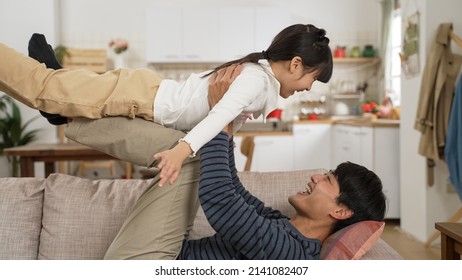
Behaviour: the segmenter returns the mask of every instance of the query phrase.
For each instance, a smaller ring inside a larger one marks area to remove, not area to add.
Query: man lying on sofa
[[[267,207],[258,199],[245,190],[238,178],[233,155],[232,127],[228,126],[200,150],[200,165],[197,157],[186,160],[174,185],[159,187],[159,176],[153,180],[153,184],[138,200],[106,253],[105,259],[315,259],[319,257],[321,242],[332,233],[351,224],[364,220],[383,221],[385,213],[385,200],[380,179],[372,172],[361,166],[349,162],[340,164],[335,170],[307,178],[306,189],[290,196],[288,200],[297,212],[292,218],[285,217],[277,210]],[[152,166],[154,154],[174,146],[185,134],[141,119],[128,119],[121,116],[94,120],[79,118],[73,120],[68,126],[66,135],[71,139],[121,159],[143,166]],[[219,101],[240,70],[232,67],[220,72],[212,78],[209,90],[209,101],[211,108]],[[188,240],[187,236],[198,208],[198,198],[208,220],[217,234],[198,240]],[[153,134],[164,136],[151,138]]]
[[[289,201],[296,211],[295,216],[289,218],[284,216],[277,210],[264,206],[263,202],[246,191],[240,182],[235,168],[231,127],[227,127],[200,150],[200,178],[199,173],[199,163],[195,158],[185,162],[178,180],[173,185],[160,187],[156,183],[140,198],[107,252],[105,259],[315,259],[319,257],[321,242],[332,233],[346,226],[362,220],[383,221],[386,207],[381,181],[373,172],[353,163],[342,163],[335,170],[307,178],[307,188],[289,197]],[[77,119],[70,123],[67,133],[68,137],[124,160],[147,166],[153,154],[176,143],[183,133],[139,119],[132,120],[117,117],[94,120]],[[198,177],[200,179],[198,192],[200,203],[208,220],[217,234],[198,240],[186,240],[187,234],[192,225],[198,207],[197,192]],[[217,102],[234,78],[232,70],[214,78],[209,91],[211,107]],[[148,136],[152,133],[164,135],[163,140],[154,141]]]

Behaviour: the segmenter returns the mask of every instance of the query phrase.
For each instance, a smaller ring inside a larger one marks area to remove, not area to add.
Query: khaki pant
[[[120,69],[99,74],[83,69],[70,70],[66,69],[55,70],[46,68],[45,64],[39,63],[35,60],[0,43],[0,90],[28,106],[49,113],[62,115],[68,117],[82,117],[95,119],[107,116],[127,116],[132,118],[136,116],[153,121],[153,102],[162,77],[148,69]]]
[[[198,197],[199,163],[198,156],[193,159],[187,159],[184,163],[177,179],[173,185],[158,186],[159,178],[154,178],[154,184],[139,198],[107,252],[104,259],[175,259],[180,252],[182,243],[191,228],[199,206]],[[166,150],[174,146],[184,133],[138,118],[132,119],[121,117],[110,117],[96,120],[90,120],[82,118],[76,118],[67,127],[66,136],[71,139],[123,160],[144,166],[150,166],[153,161],[152,155],[157,152]]]

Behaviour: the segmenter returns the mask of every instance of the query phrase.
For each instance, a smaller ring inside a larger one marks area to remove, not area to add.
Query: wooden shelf
[[[379,58],[375,57],[362,57],[356,58],[346,57],[344,58],[333,58],[333,62],[336,63],[340,64],[351,63],[362,63],[360,64],[367,63],[377,63],[379,60]]]

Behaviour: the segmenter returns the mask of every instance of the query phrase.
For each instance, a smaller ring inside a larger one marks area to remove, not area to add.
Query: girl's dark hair
[[[360,165],[349,162],[344,162],[337,166],[337,167],[333,173],[336,177],[339,183],[340,189],[340,194],[336,203],[343,204],[353,211],[353,214],[351,218],[343,220],[338,220],[331,231],[335,232],[347,226],[357,222],[366,220],[383,221],[386,213],[386,198],[382,189],[382,183],[380,179],[375,173]]]
[[[290,60],[296,56],[301,57],[304,67],[310,72],[318,72],[317,80],[326,83],[329,81],[332,75],[333,67],[332,53],[329,44],[329,39],[325,37],[326,31],[318,28],[310,24],[296,24],[285,28],[274,38],[271,44],[266,51],[251,53],[242,58],[225,63],[217,67],[203,77],[208,76],[217,71],[233,64],[242,64],[247,62],[256,63],[261,59],[266,59],[270,61],[277,61]]]

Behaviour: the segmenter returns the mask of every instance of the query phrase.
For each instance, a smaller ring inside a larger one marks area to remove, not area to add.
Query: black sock
[[[28,50],[30,57],[36,60],[41,63],[44,63],[47,67],[55,70],[63,68],[58,62],[56,58],[52,47],[48,44],[44,35],[40,34],[34,33],[29,41]],[[50,124],[56,125],[60,125],[68,123],[67,118],[62,116],[58,114],[52,114],[39,110],[40,114],[47,119]]]
[[[58,62],[55,55],[53,48],[48,44],[44,35],[40,34],[34,33],[30,39],[28,47],[29,56],[46,65],[48,69],[49,68],[57,70],[63,68]]]

